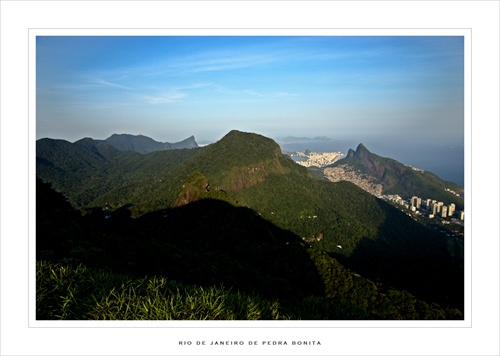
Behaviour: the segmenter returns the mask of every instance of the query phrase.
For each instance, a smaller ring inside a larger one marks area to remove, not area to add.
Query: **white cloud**
[[[142,95],[144,94],[139,95],[140,98],[144,100],[149,104],[166,104],[176,102],[178,102],[184,99],[187,95],[187,94],[179,92],[176,92],[172,93],[168,93],[157,95]]]
[[[104,86],[116,88],[129,90],[132,89],[131,87],[118,84],[114,83],[98,78],[93,80],[89,83],[93,84],[102,85]]]

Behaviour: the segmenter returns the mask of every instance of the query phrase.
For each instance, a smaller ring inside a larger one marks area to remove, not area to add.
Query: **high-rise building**
[[[418,196],[413,196],[411,199],[411,206],[417,208],[415,209],[420,209],[421,203],[421,198],[417,197]]]
[[[448,216],[453,216],[453,215],[455,211],[455,204],[453,203],[451,203],[448,208]]]

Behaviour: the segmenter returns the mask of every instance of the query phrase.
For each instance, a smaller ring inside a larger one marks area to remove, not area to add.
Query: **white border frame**
[[[153,355],[180,354],[233,355],[237,354],[314,355],[358,355],[362,354],[383,355],[499,355],[499,252],[498,199],[499,69],[499,1],[464,0],[424,1],[191,1],[152,1],[148,2],[118,1],[3,1],[1,5],[1,142],[1,244],[0,355],[79,355],[88,354]],[[464,110],[473,114],[472,152],[465,152],[466,172],[473,168],[474,181],[466,174],[465,187],[472,186],[473,190],[467,191],[466,202],[479,211],[473,218],[468,214],[468,229],[473,230],[475,242],[471,252],[474,265],[472,272],[472,328],[312,328],[193,329],[173,328],[30,328],[28,314],[28,285],[22,282],[29,271],[25,254],[28,244],[28,228],[26,212],[28,203],[28,178],[28,164],[20,167],[19,162],[29,161],[28,114],[28,30],[38,28],[167,28],[173,28],[281,28],[296,31],[309,28],[360,28],[376,30],[396,28],[435,29],[472,29],[472,60],[473,106]],[[184,339],[238,339],[243,334],[246,338],[258,340],[286,338],[322,340],[321,347],[229,347],[220,348],[180,347],[175,343]],[[467,167],[469,153],[474,167]]]
[[[292,29],[160,29],[150,30],[96,29],[29,29],[30,42],[30,68],[29,72],[30,106],[29,115],[30,127],[30,182],[34,187],[36,175],[35,159],[36,153],[34,149],[36,133],[36,36],[207,36],[326,36],[462,36],[464,40],[464,88],[470,88],[471,80],[470,46],[471,40],[471,33],[470,29],[409,30],[405,29],[378,30],[354,29]],[[390,328],[399,327],[471,327],[471,281],[470,276],[471,260],[466,258],[465,275],[469,277],[465,282],[465,296],[464,321],[425,321],[421,320],[413,321],[378,321],[372,320],[356,321],[219,321],[118,321],[111,323],[100,321],[40,321],[35,318],[35,240],[35,232],[34,223],[35,212],[30,210],[30,255],[29,259],[30,267],[30,313],[29,323],[30,327],[152,327],[175,328],[274,328],[278,325],[282,328],[331,328],[360,327],[367,328],[381,327]],[[471,110],[466,110],[464,114],[465,135],[464,146],[465,152],[471,152],[471,128]],[[466,201],[466,212],[464,250],[470,255],[471,248],[470,213],[470,202]],[[471,101],[470,90],[464,89],[465,109],[470,108]],[[35,199],[34,194],[30,194],[30,208],[35,208]],[[470,187],[465,186],[465,191],[470,191]]]

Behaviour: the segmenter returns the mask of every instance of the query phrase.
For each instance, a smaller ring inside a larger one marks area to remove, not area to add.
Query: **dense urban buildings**
[[[425,199],[425,204],[422,204],[422,198],[414,196],[408,200],[403,199],[398,195],[386,195],[381,198],[402,206],[410,210],[415,213],[422,214],[426,214],[430,218],[434,218],[438,216],[442,218],[450,218],[455,217],[462,221],[464,220],[464,212],[462,211],[457,212],[455,209],[456,207],[454,203],[447,205],[443,202],[439,202],[430,198]]]
[[[456,211],[456,207],[453,203],[446,205],[445,202],[438,201],[430,197],[423,198],[416,196],[405,199],[397,195],[386,195],[382,194],[383,186],[372,177],[361,173],[353,169],[347,165],[341,165],[334,167],[328,167],[324,169],[323,173],[328,180],[333,182],[344,181],[348,181],[354,184],[377,197],[394,203],[407,209],[416,214],[424,214],[429,218],[441,217],[446,219],[455,218],[462,221],[464,220],[464,215],[463,211]],[[459,194],[447,189],[446,190],[458,196]]]
[[[307,167],[318,167],[322,168],[332,164],[342,158],[343,153],[339,152],[322,152],[324,153],[312,152],[307,150],[304,152],[296,152],[291,154],[292,159],[298,164]]]

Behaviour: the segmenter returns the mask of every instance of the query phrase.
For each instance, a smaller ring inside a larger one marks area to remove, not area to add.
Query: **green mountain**
[[[198,153],[199,148],[191,149],[176,149],[152,152],[148,154],[142,154],[132,151],[121,151],[114,147],[89,138],[86,138],[72,143],[64,140],[42,139],[36,141],[36,166],[37,176],[43,180],[51,183],[54,189],[64,193],[71,203],[80,208],[88,206],[97,198],[111,191],[130,186],[137,182],[154,181],[159,175],[172,170],[185,160]]]
[[[463,210],[463,199],[455,194],[451,193],[450,190],[463,195],[463,188],[454,183],[441,180],[438,176],[430,172],[414,168],[389,158],[381,157],[369,151],[363,144],[359,144],[356,151],[350,149],[346,157],[334,163],[332,167],[338,167],[346,165],[352,169],[370,177],[383,186],[383,194],[397,194],[405,198],[410,198],[415,195],[424,199],[429,198],[448,203],[455,203],[458,210]]]
[[[199,149],[154,152],[145,155],[122,151],[87,140],[78,144],[50,141],[37,144],[37,175],[67,196],[76,207],[87,211],[89,245],[97,248],[88,254],[89,247],[72,248],[70,252],[78,260],[109,261],[100,267],[123,272],[169,275],[184,282],[200,284],[205,280],[212,285],[219,283],[248,291],[253,290],[269,298],[287,299],[279,291],[299,299],[307,296],[307,289],[315,296],[332,298],[343,303],[354,294],[366,298],[359,302],[375,317],[378,298],[389,293],[409,293],[424,302],[463,310],[463,259],[448,252],[456,243],[453,239],[415,221],[392,206],[348,182],[331,183],[314,179],[307,169],[296,164],[282,152],[273,140],[257,134],[232,131],[216,143]],[[86,200],[77,199],[83,190],[87,193]],[[294,249],[290,256],[284,252],[289,246]],[[211,277],[202,277],[211,270]]]
[[[201,148],[190,158],[171,171],[164,171],[158,175],[158,179],[148,181],[146,185],[140,182],[110,190],[107,194],[97,197],[94,203],[99,206],[109,202],[115,206],[130,204],[133,215],[137,216],[147,212],[162,208],[175,206],[186,182],[192,178],[192,174],[197,172],[206,178],[208,186],[202,189],[206,192],[198,197],[213,197],[234,202],[233,195],[260,182],[263,182],[274,176],[285,176],[290,175],[291,180],[296,175],[308,177],[309,173],[306,169],[297,165],[287,156],[283,155],[279,147],[273,140],[257,134],[232,131],[217,142],[208,146]]]
[[[298,168],[288,157],[283,155],[278,144],[272,140],[263,136],[251,133],[246,133],[233,130],[216,143],[208,146],[205,150],[185,163],[181,168],[184,174],[188,174],[194,171],[198,171],[204,174],[214,188],[230,192],[242,190],[260,182],[265,181],[268,177],[274,175],[293,174],[308,175],[307,170]]]

